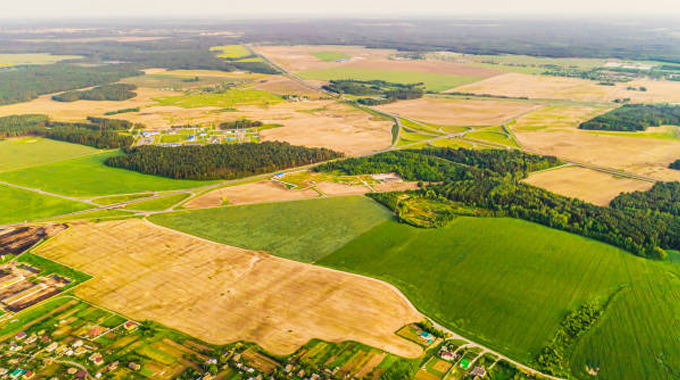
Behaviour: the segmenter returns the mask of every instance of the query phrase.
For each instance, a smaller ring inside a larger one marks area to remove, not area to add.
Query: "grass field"
[[[40,65],[53,64],[60,61],[83,58],[80,56],[56,55],[41,53],[28,53],[26,54],[0,54],[0,67],[2,64],[11,65]]]
[[[102,197],[93,199],[94,202],[101,205],[108,205],[130,201],[137,199],[142,198],[148,197],[153,195],[153,193],[139,193],[141,194],[118,195]]]
[[[342,52],[330,51],[318,51],[309,53],[315,57],[327,62],[331,62],[351,58],[348,54]]]
[[[83,220],[103,220],[107,219],[129,217],[134,215],[135,213],[116,209],[106,209],[104,210],[98,210],[87,212],[66,216],[50,219],[50,221],[55,222],[60,221]]]
[[[613,380],[656,379],[669,379],[665,365],[676,369],[680,364],[680,341],[668,337],[677,335],[677,317],[680,305],[680,286],[678,265],[643,260],[611,246],[523,221],[511,219],[492,219],[458,218],[444,228],[429,230],[413,228],[390,221],[383,223],[322,260],[318,264],[384,279],[396,285],[427,315],[465,335],[522,361],[531,362],[557,329],[566,313],[593,299],[605,301],[616,294],[601,323],[588,335],[580,340],[571,364],[575,372],[584,370],[585,363],[601,367],[600,378]]]
[[[0,141],[0,172],[20,169],[53,162],[66,160],[96,153],[96,149],[82,145],[69,143],[47,139],[31,137],[23,137],[25,138],[9,139]]]
[[[474,139],[486,141],[493,143],[498,144],[514,147],[519,147],[515,141],[509,136],[502,126],[493,127],[487,128],[477,131],[470,132],[465,134],[465,136]]]
[[[0,174],[0,180],[32,188],[37,188],[54,193],[78,197],[83,197],[133,193],[163,190],[172,190],[196,187],[213,182],[185,180],[177,180],[150,175],[141,174],[133,171],[109,167],[104,164],[105,159],[119,153],[111,152],[84,157],[35,167],[27,169],[13,171]]]
[[[85,203],[76,202],[55,197],[40,194],[4,185],[0,185],[0,224],[8,224],[41,219],[87,209],[92,207]]]
[[[218,57],[228,59],[236,59],[246,57],[251,55],[251,53],[248,49],[241,45],[227,45],[223,46],[219,46],[211,47],[209,50],[219,52]]]
[[[178,193],[164,196],[157,198],[142,201],[130,204],[125,207],[125,209],[144,211],[160,211],[165,210],[179,203],[191,195],[188,193]]]
[[[431,145],[439,147],[460,148],[472,149],[474,146],[470,143],[460,139],[454,138],[447,139],[442,139],[436,140],[431,142]]]
[[[154,215],[149,218],[152,222],[198,236],[226,244],[256,250],[267,251],[271,254],[304,262],[313,262],[341,247],[377,224],[390,218],[390,213],[384,208],[368,198],[356,196],[286,202],[180,212]]]
[[[455,87],[473,83],[481,79],[477,77],[434,73],[401,71],[343,66],[325,69],[317,69],[304,71],[297,74],[304,79],[322,80],[345,79],[368,80],[382,80],[395,83],[402,83],[406,84],[423,82],[427,90],[437,92],[447,90]]]
[[[154,100],[165,106],[177,106],[185,108],[215,107],[228,108],[233,108],[238,105],[257,105],[264,106],[278,104],[284,101],[281,96],[260,90],[252,89],[231,89],[223,93],[196,94],[188,95],[154,98]]]
[[[648,138],[666,140],[676,140],[680,139],[680,130],[678,126],[662,126],[658,127],[649,127],[646,131],[638,132],[619,132],[597,131],[588,131],[588,133],[600,135],[616,136],[620,137],[637,138]]]

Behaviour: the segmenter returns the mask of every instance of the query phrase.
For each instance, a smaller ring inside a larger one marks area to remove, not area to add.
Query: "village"
[[[153,145],[164,147],[195,146],[213,145],[235,143],[260,142],[260,127],[244,128],[224,130],[209,127],[191,126],[184,126],[159,129],[149,129],[137,131],[136,138],[137,136],[136,146]]]

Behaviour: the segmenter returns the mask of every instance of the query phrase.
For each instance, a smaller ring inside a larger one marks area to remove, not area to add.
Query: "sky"
[[[549,15],[558,16],[581,15],[640,15],[645,14],[680,15],[678,0],[460,0],[256,0],[0,0],[0,18],[80,18],[93,17],[100,18],[166,16],[185,18],[196,17],[264,17],[287,16],[353,16],[362,15],[370,17],[389,16],[397,16],[504,15]]]

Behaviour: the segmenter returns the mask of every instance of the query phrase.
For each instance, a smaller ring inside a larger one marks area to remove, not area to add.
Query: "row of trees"
[[[36,134],[44,129],[50,119],[46,115],[36,114],[27,114],[25,115],[13,115],[2,117],[0,117],[0,139],[5,138]]]
[[[74,102],[78,100],[109,101],[121,101],[133,98],[137,95],[134,91],[137,87],[131,84],[125,84],[117,83],[115,84],[108,84],[96,87],[88,90],[78,91],[70,91],[52,96],[52,100],[63,102]]]
[[[610,207],[622,210],[639,210],[647,212],[655,211],[667,213],[676,216],[680,216],[680,182],[656,182],[652,188],[646,191],[637,191],[629,193],[622,193],[610,202]]]
[[[363,158],[354,158],[333,162],[317,167],[319,171],[337,171],[351,175],[385,172],[397,172],[407,180],[439,182],[419,191],[424,194],[431,191],[451,201],[487,210],[494,215],[519,218],[595,239],[620,247],[642,257],[662,259],[667,256],[663,248],[680,250],[680,217],[671,213],[638,208],[628,209],[602,207],[559,195],[521,182],[529,172],[554,166],[560,163],[556,158],[533,155],[517,151],[493,150],[476,151],[464,149],[438,148],[427,148],[422,150],[391,152]],[[395,202],[395,195],[380,201]]]
[[[246,119],[242,119],[234,121],[224,122],[219,125],[219,128],[224,130],[233,129],[244,129],[256,127],[259,127],[263,125],[263,123],[259,121],[253,121]]]
[[[358,99],[357,102],[364,105],[375,105],[384,104],[400,100],[416,99],[422,97],[425,92],[423,83],[405,84],[395,83],[378,80],[365,81],[355,80],[333,80],[322,88],[328,91],[341,94],[348,94],[358,96],[375,96],[371,97]]]
[[[0,72],[0,104],[8,104],[28,101],[44,94],[71,90],[114,82],[126,77],[143,74],[129,65],[120,64],[89,67],[66,64],[55,64],[53,65],[29,66]]]
[[[46,129],[42,135],[47,138],[85,145],[91,146],[100,149],[126,149],[133,144],[134,138],[129,135],[122,135],[115,131],[94,129],[75,126],[62,125],[62,126]]]
[[[142,146],[134,149],[127,155],[108,158],[105,163],[110,166],[133,170],[143,173],[178,179],[211,180],[218,179],[232,179],[276,171],[287,168],[305,165],[340,157],[340,153],[324,148],[310,148],[279,142],[265,142],[263,143],[254,143],[196,146],[186,146],[171,148],[167,148],[155,146]]]
[[[652,105],[646,104],[627,104],[621,107],[582,123],[579,127],[580,129],[593,130],[624,131],[642,131],[649,127],[665,125],[680,125],[680,106],[663,104]]]

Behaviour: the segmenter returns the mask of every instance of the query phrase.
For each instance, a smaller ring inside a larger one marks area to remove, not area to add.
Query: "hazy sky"
[[[0,0],[0,18],[21,18],[46,17],[55,18],[76,17],[165,16],[183,17],[200,16],[278,16],[321,14],[341,16],[362,14],[368,16],[393,15],[422,15],[505,14],[549,14],[554,15],[591,14],[630,14],[634,15],[645,14],[680,15],[680,0],[340,0],[159,0]]]

